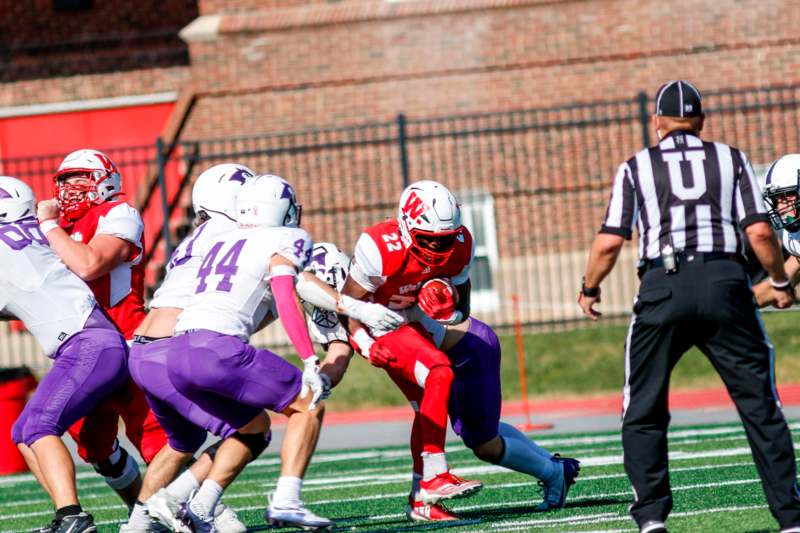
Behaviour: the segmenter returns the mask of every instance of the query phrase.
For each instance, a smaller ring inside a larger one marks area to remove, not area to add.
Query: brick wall
[[[719,0],[664,2],[656,0],[592,0],[569,2],[447,0],[389,4],[385,2],[349,2],[225,15],[218,40],[191,44],[192,74],[207,97],[200,102],[186,133],[193,137],[223,136],[243,131],[262,132],[386,119],[401,111],[416,116],[512,109],[630,95],[643,88],[652,92],[664,78],[690,77],[704,90],[735,86],[763,86],[800,81],[800,40],[794,30],[800,22],[800,10],[789,0]]]
[[[178,31],[198,15],[197,0],[142,0],[134,2],[123,0],[94,1],[88,9],[69,11],[55,11],[53,0],[31,0],[23,2],[4,2],[0,19],[0,48],[3,52],[0,81],[13,81],[92,73],[109,73],[125,70],[188,64],[188,52],[185,44],[178,37]]]

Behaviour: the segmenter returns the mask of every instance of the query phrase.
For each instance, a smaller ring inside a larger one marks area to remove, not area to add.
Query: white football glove
[[[396,312],[380,304],[366,302],[358,300],[346,295],[342,295],[340,301],[340,306],[348,316],[361,322],[371,330],[386,332],[395,330],[405,323],[404,317]]]
[[[302,375],[302,385],[300,397],[302,400],[308,395],[309,391],[313,394],[309,407],[309,411],[313,411],[320,400],[326,392],[330,395],[330,387],[326,385],[319,373],[319,359],[315,356],[311,356],[304,360],[304,369]]]

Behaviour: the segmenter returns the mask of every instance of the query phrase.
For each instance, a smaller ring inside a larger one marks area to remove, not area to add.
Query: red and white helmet
[[[431,266],[440,266],[447,262],[454,250],[456,239],[462,230],[460,207],[452,193],[441,183],[429,179],[410,184],[401,195],[398,212],[398,219],[401,237],[411,253],[424,264]]]
[[[16,178],[5,176],[0,176],[0,223],[13,222],[28,217],[35,216],[35,197],[33,192],[27,184]]]
[[[63,216],[67,221],[75,221],[79,219],[93,206],[114,198],[122,193],[122,179],[116,164],[105,154],[97,150],[89,149],[81,149],[73,152],[66,156],[54,177],[55,184],[57,189],[56,197]],[[88,183],[67,183],[67,179],[75,177],[87,178]]]
[[[198,176],[192,188],[192,203],[195,214],[204,219],[216,216],[223,216],[235,221],[237,216],[236,211],[236,199],[240,191],[247,180],[255,176],[255,172],[249,168],[240,164],[225,163],[212,166]]]

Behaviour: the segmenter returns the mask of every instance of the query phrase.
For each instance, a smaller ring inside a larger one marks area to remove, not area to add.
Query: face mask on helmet
[[[778,231],[784,229],[790,232],[800,231],[800,154],[786,154],[774,162],[766,172],[762,186],[764,200],[768,209],[767,213],[773,227]]]
[[[458,237],[462,231],[460,209],[455,198],[446,187],[435,181],[425,180],[413,184],[406,188],[401,196],[399,207],[398,218],[401,236],[408,248],[410,253],[422,263],[429,266],[440,266],[445,264],[453,254]]]
[[[114,198],[121,193],[121,176],[115,164],[104,153],[94,150],[79,150],[68,155],[61,164],[54,178],[56,189],[56,196],[63,218],[71,222],[78,220],[92,207]]]
[[[767,187],[764,192],[764,199],[768,209],[767,213],[773,227],[777,230],[785,229],[786,231],[793,232],[800,230],[800,178],[795,186],[787,187]]]

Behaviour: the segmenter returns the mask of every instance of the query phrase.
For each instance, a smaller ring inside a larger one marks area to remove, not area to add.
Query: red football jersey
[[[354,255],[355,261],[350,273],[358,283],[371,292],[373,301],[387,306],[393,309],[401,309],[409,307],[416,303],[418,291],[424,282],[436,278],[450,278],[456,286],[465,283],[469,278],[469,270],[473,254],[473,239],[467,228],[463,227],[455,242],[455,251],[444,265],[431,267],[422,263],[410,252],[408,247],[402,240],[397,220],[391,220],[367,228],[358,241]]]
[[[108,201],[93,207],[80,219],[70,226],[64,228],[75,241],[89,243],[95,235],[106,234],[120,238],[131,243],[131,252],[127,260],[105,275],[87,283],[92,290],[98,302],[128,340],[132,339],[135,330],[143,320],[146,314],[144,308],[144,267],[142,260],[144,253],[143,224],[138,211],[123,201]]]

